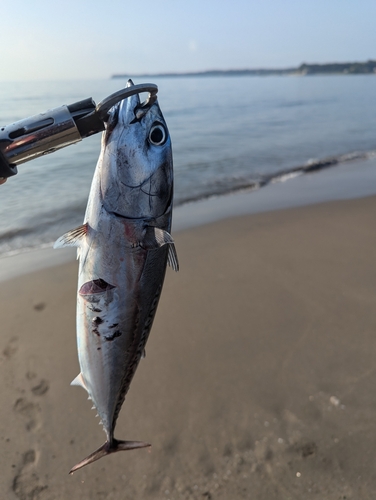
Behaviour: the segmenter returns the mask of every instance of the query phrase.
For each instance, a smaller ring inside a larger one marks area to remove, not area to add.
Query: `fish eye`
[[[149,142],[154,145],[158,146],[162,145],[166,142],[167,138],[167,132],[164,126],[160,123],[157,123],[152,126],[150,131],[149,134]]]

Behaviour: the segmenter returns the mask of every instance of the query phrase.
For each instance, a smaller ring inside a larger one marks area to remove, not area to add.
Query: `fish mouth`
[[[136,112],[136,108],[141,105],[139,94],[136,94],[132,96],[128,98],[127,97],[127,102],[129,105],[129,110],[130,108],[133,112],[134,113]],[[128,88],[134,86],[134,84],[132,80],[130,79],[128,79],[126,87]]]
[[[135,94],[126,98],[114,105],[108,113],[107,124],[107,129],[110,134],[117,124],[121,116],[122,120],[122,125],[128,125],[133,124],[141,121],[141,120],[151,108],[157,100],[157,90],[151,89],[148,88],[149,94],[146,100],[142,102],[140,100],[140,93]],[[135,85],[131,79],[127,80],[126,88],[130,88]],[[141,90],[140,88],[139,92],[145,92],[148,90]]]
[[[126,216],[114,211],[108,211],[107,213],[116,217],[117,218],[125,219],[130,220],[142,220],[145,218],[141,217],[136,217]]]
[[[155,173],[154,171],[153,173],[148,176],[150,177],[148,177],[140,183],[136,185],[131,185],[124,182],[120,180],[120,183],[127,188],[132,189],[140,189],[142,192],[151,196],[157,196],[154,194],[152,194],[143,190],[142,187],[148,182],[149,182]]]
[[[141,105],[139,94],[134,95],[126,98],[114,105],[109,111],[106,129],[106,142],[107,142],[111,134],[119,122],[120,119],[123,125],[127,125],[133,123],[136,116],[137,110]],[[126,88],[134,86],[133,80],[129,79],[126,84]]]
[[[111,215],[117,218],[129,220],[135,220],[150,221],[160,218],[158,217],[162,217],[171,212],[173,201],[173,193],[171,192],[169,199],[166,205],[166,207],[163,213],[150,216],[141,215],[136,217],[136,216],[125,215],[120,213],[113,210],[108,210],[104,207],[109,215]]]
[[[141,105],[139,94],[134,95],[129,97],[125,99],[119,103],[118,121],[121,120],[122,125],[127,126],[137,122],[138,121],[137,116],[137,111],[140,109]],[[134,86],[133,80],[129,79],[126,85],[127,88]]]
[[[155,103],[157,99],[156,94],[152,95],[151,92],[148,97],[145,101],[141,102],[139,94],[135,94],[135,95],[128,98],[128,109],[133,111],[133,118],[126,123],[133,124],[141,121],[142,119],[151,108],[154,103]],[[133,80],[129,79],[127,83],[126,87],[130,87],[134,86]]]

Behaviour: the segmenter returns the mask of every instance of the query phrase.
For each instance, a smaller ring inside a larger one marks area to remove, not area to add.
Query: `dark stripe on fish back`
[[[112,424],[112,428],[114,428],[118,415],[123,404],[124,400],[129,388],[130,384],[135,372],[144,350],[147,339],[151,329],[156,310],[159,300],[160,294],[161,296],[162,285],[160,285],[156,293],[154,298],[147,318],[141,335],[140,341],[135,354],[131,363],[129,367],[124,376],[122,383],[122,387],[115,410]]]

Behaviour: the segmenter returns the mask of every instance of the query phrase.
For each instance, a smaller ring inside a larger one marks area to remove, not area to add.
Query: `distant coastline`
[[[365,62],[334,63],[318,64],[308,64],[304,63],[295,68],[273,69],[247,69],[213,70],[190,72],[147,73],[139,74],[115,74],[111,76],[112,79],[121,78],[126,78],[130,76],[137,77],[207,77],[230,76],[271,76],[276,75],[307,76],[321,74],[327,75],[332,74],[344,75],[363,74],[376,74],[376,60],[370,60]]]

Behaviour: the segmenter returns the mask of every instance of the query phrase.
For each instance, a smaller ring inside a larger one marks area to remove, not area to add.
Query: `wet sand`
[[[286,500],[291,499],[373,499],[376,491],[376,299],[375,228],[376,196],[238,217],[179,232],[175,235],[181,270],[177,275],[169,269],[156,319],[147,348],[147,357],[141,362],[119,418],[116,435],[120,439],[134,439],[152,442],[151,452],[145,449],[119,453],[105,458],[69,476],[68,469],[103,443],[105,437],[83,389],[68,386],[78,372],[75,336],[75,298],[77,262],[70,262],[3,282],[0,290],[1,332],[1,398],[0,413],[1,471],[0,488],[3,498],[36,499],[228,499]]]

